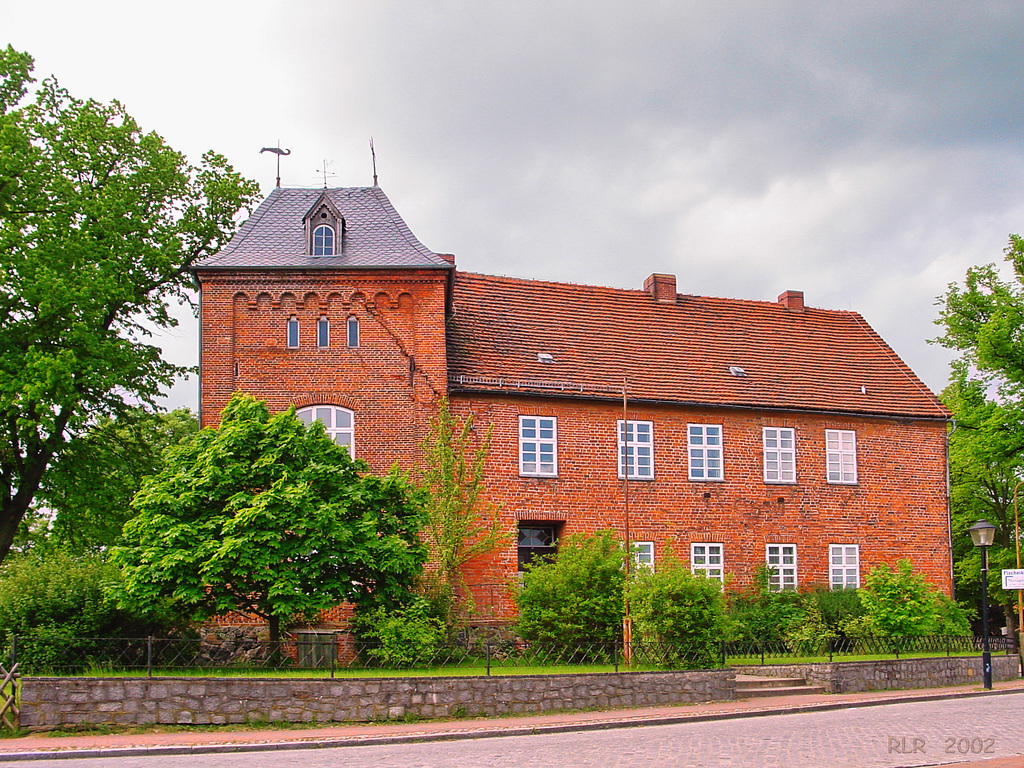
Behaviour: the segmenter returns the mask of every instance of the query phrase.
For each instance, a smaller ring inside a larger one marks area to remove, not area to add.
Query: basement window
[[[517,553],[518,567],[519,572],[525,571],[528,564],[552,561],[557,552],[558,532],[558,526],[554,524],[543,523],[521,522],[518,529]]]

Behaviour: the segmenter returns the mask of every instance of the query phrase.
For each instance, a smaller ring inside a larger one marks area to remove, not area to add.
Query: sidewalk
[[[323,726],[292,730],[220,731],[215,732],[181,731],[166,733],[66,736],[35,735],[0,740],[0,762],[65,757],[108,757],[212,753],[341,747],[352,745],[385,744],[591,730],[763,716],[777,714],[884,705],[890,703],[1011,694],[1024,691],[1024,679],[995,684],[993,692],[970,686],[845,694],[817,694],[763,698],[692,705],[498,718]],[[1024,758],[1001,759],[958,765],[994,768],[1016,768],[1024,764]]]

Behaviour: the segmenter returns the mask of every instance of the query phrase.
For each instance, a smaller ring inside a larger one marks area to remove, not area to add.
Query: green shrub
[[[861,601],[859,591],[855,589],[841,589],[833,590],[825,588],[819,588],[810,593],[808,597],[820,613],[825,624],[836,636],[843,634],[842,629],[847,623],[864,615],[865,609]]]
[[[725,605],[720,581],[699,575],[695,575],[679,563],[667,558],[658,571],[639,569],[628,587],[635,642],[662,645],[660,654],[662,663],[679,668],[704,668],[718,665],[725,617]]]
[[[770,587],[770,570],[765,564],[756,570],[753,587],[746,591],[731,593],[729,601],[728,639],[761,642],[781,642],[806,621],[807,603],[796,591],[772,591]]]
[[[518,634],[528,641],[558,643],[609,643],[620,638],[623,614],[624,555],[621,543],[610,531],[603,531],[587,537],[569,537],[559,550],[552,562],[531,564],[527,567],[522,586],[515,595],[519,611]]]
[[[895,570],[884,564],[872,569],[865,579],[865,586],[858,591],[865,610],[865,615],[846,623],[847,634],[852,637],[870,635],[887,636],[969,635],[970,631],[968,616],[964,609],[927,582],[921,574],[914,573],[909,560],[900,560]]]
[[[18,636],[18,658],[23,670],[73,672],[90,664],[106,664],[105,654],[116,653],[111,645],[87,640],[91,638],[123,638],[165,633],[174,625],[172,615],[143,617],[122,610],[109,595],[109,588],[120,580],[120,571],[96,554],[72,555],[59,550],[47,549],[9,559],[0,570],[0,637],[9,644],[13,636]]]
[[[353,628],[358,639],[366,645],[360,650],[364,661],[370,665],[388,668],[407,668],[428,665],[437,661],[438,653],[448,637],[444,622],[438,618],[430,615],[431,607],[427,599],[419,598],[404,608],[392,609],[382,606],[357,614],[353,622]]]
[[[8,637],[13,635],[80,638],[144,636],[166,625],[167,617],[141,617],[122,610],[108,594],[109,587],[120,580],[120,571],[96,554],[71,555],[61,551],[48,550],[10,559],[0,570],[0,630]]]

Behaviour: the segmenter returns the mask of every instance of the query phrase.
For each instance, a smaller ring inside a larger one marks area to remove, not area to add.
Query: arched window
[[[318,321],[317,328],[317,347],[326,348],[330,346],[330,322],[326,316],[321,316]]]
[[[293,315],[287,320],[287,337],[286,342],[288,348],[299,348],[299,322],[297,317]]]
[[[347,320],[347,347],[359,347],[359,322],[357,316],[349,316]]]
[[[313,233],[313,247],[312,252],[314,256],[329,256],[335,254],[335,232],[332,226],[323,224],[316,227]]]
[[[350,456],[354,456],[354,413],[348,409],[332,406],[321,405],[307,407],[297,410],[296,415],[307,424],[311,424],[316,419],[324,424],[327,433],[337,444],[347,447]]]

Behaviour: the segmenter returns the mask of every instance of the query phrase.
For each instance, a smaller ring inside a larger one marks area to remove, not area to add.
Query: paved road
[[[1024,697],[1024,693],[933,702],[904,703],[841,711],[781,715],[721,721],[579,733],[554,734],[387,746],[352,746],[339,748],[239,754],[45,760],[27,763],[34,768],[249,768],[255,765],[312,768],[391,768],[483,768],[638,768],[670,766],[677,768],[898,768],[963,763],[1021,755],[1020,760],[999,761],[999,768],[1024,765]]]

